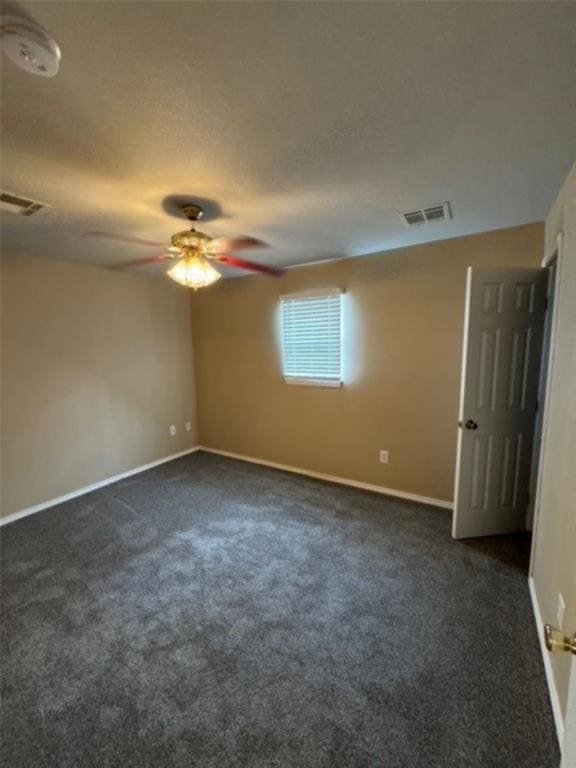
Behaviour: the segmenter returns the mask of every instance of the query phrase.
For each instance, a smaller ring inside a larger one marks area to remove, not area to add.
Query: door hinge
[[[537,400],[535,404],[535,413],[538,413],[540,406],[539,400]]]
[[[547,311],[549,307],[549,301],[548,297],[545,297],[544,302],[544,311]]]

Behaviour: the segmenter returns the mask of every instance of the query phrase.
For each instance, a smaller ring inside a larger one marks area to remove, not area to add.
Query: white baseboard
[[[116,482],[127,477],[140,473],[164,463],[168,462],[199,450],[199,445],[165,457],[105,479],[63,495],[21,510],[7,516],[0,518],[0,526],[6,525],[19,519],[67,501],[83,495]]]
[[[311,477],[326,481],[349,486],[431,505],[447,509],[452,509],[452,502],[432,498],[388,488],[381,486],[348,479],[256,458],[204,446],[195,446],[189,449],[173,454],[105,479],[63,495],[24,509],[0,518],[0,527],[27,516],[65,502],[116,482],[127,477],[140,473],[159,465],[200,450],[219,455]]]
[[[201,445],[198,449],[202,451],[268,467],[334,483],[371,491],[377,493],[448,509],[453,509],[453,502],[433,498],[363,482],[283,464]]]
[[[564,742],[564,721],[557,689],[554,676],[550,654],[546,647],[544,639],[544,624],[541,613],[533,577],[529,576],[529,589],[531,597],[533,609],[543,661],[549,694],[557,734],[560,747],[561,750]]]

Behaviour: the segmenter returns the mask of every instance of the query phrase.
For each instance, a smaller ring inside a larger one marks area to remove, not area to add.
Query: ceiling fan
[[[191,229],[173,234],[168,252],[149,258],[117,264],[114,268],[118,269],[159,263],[176,259],[176,264],[165,272],[172,279],[185,286],[195,289],[209,286],[221,278],[221,274],[212,266],[211,261],[233,267],[278,277],[283,274],[283,270],[238,258],[234,254],[238,251],[267,246],[262,240],[246,236],[231,238],[212,238],[208,235],[195,229],[195,224],[203,215],[202,206],[192,203],[181,205],[182,214],[191,222]],[[149,241],[134,237],[117,235],[106,232],[92,231],[84,233],[84,237],[93,237],[109,239],[152,247],[165,247],[165,244]]]

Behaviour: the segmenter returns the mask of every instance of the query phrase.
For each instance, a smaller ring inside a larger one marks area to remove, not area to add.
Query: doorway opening
[[[546,305],[544,324],[536,416],[535,424],[529,493],[529,500],[526,521],[526,529],[532,531],[534,524],[536,499],[541,457],[542,442],[547,386],[550,368],[552,329],[554,313],[557,270],[557,254],[554,255],[550,262],[543,268],[547,270],[547,282]]]

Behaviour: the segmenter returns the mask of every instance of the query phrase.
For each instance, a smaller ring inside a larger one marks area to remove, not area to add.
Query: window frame
[[[280,332],[282,375],[285,383],[291,386],[302,386],[328,388],[339,388],[343,386],[343,361],[342,357],[344,325],[343,320],[343,301],[344,289],[337,287],[325,289],[316,289],[281,295],[279,308],[280,318]],[[285,339],[284,330],[284,311],[283,302],[320,298],[337,297],[339,298],[339,329],[340,333],[338,342],[339,346],[339,373],[338,378],[332,378],[319,376],[292,376],[286,373]]]

